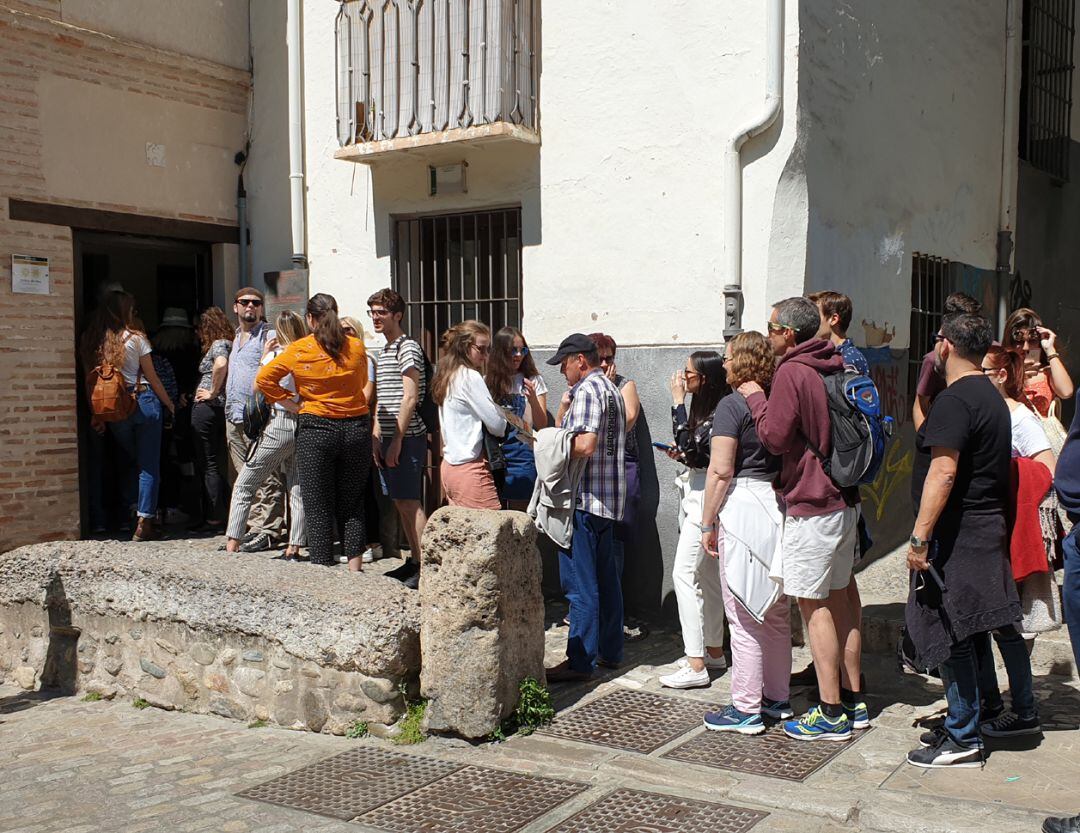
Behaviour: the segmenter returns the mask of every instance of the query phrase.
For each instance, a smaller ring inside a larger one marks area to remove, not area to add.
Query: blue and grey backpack
[[[884,461],[887,443],[893,432],[893,417],[882,415],[880,396],[872,379],[845,364],[844,370],[822,377],[827,397],[831,428],[831,453],[828,458],[808,440],[806,445],[820,461],[825,472],[839,488],[844,488],[873,483]]]

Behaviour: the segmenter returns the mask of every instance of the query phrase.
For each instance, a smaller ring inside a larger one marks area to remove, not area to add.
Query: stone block
[[[96,694],[103,699],[108,700],[113,700],[118,692],[117,687],[112,684],[100,681],[91,681],[84,686],[84,690],[88,693]]]
[[[254,668],[241,667],[234,671],[232,677],[234,683],[241,692],[249,696],[256,697],[260,696],[266,688],[265,683],[265,672]]]
[[[194,642],[189,649],[189,653],[193,660],[199,664],[205,666],[212,664],[217,657],[217,652],[213,646],[203,642]]]
[[[140,658],[140,668],[147,674],[158,679],[164,679],[167,673],[165,670],[153,662],[145,658]]]
[[[476,738],[486,737],[511,715],[517,703],[520,683],[526,676],[544,680],[544,609],[541,588],[541,562],[536,546],[536,527],[524,513],[444,507],[429,519],[423,538],[424,564],[420,583],[422,656],[421,693],[429,699],[425,720],[428,730]]]
[[[12,674],[13,679],[19,686],[25,690],[34,690],[37,680],[37,672],[34,667],[22,665],[15,668]]]

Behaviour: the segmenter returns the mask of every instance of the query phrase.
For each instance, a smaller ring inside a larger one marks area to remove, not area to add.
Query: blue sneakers
[[[824,740],[835,741],[849,741],[852,737],[851,723],[846,714],[842,714],[837,718],[833,719],[825,715],[820,706],[816,706],[798,721],[788,721],[783,724],[784,733],[794,739],[808,741]]]
[[[784,720],[794,717],[794,712],[788,700],[773,700],[763,697],[761,703],[761,713],[768,717],[779,720]]]
[[[746,735],[758,735],[766,730],[760,714],[749,714],[741,712],[732,705],[729,705],[719,712],[707,712],[704,716],[704,725],[707,729],[715,731],[731,731]]]
[[[871,726],[867,707],[865,701],[858,701],[854,703],[841,703],[844,711],[853,729],[860,730],[867,729]]]

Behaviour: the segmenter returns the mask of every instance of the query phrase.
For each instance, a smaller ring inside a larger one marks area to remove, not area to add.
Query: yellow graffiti
[[[886,505],[892,493],[911,476],[913,465],[913,453],[909,450],[900,453],[904,447],[901,443],[893,443],[878,475],[872,484],[861,488],[862,499],[874,503],[876,520],[880,520],[885,512]]]

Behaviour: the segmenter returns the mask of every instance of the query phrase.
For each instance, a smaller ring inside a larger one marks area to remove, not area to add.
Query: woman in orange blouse
[[[319,292],[308,301],[306,318],[313,334],[290,343],[282,353],[259,371],[255,384],[270,402],[282,401],[292,395],[279,382],[291,373],[300,401],[296,447],[311,563],[332,567],[335,517],[342,540],[343,550],[352,571],[360,571],[367,538],[364,527],[364,489],[372,456],[370,411],[363,391],[367,381],[367,363],[364,342],[345,334],[339,321],[337,303],[332,296]]]

